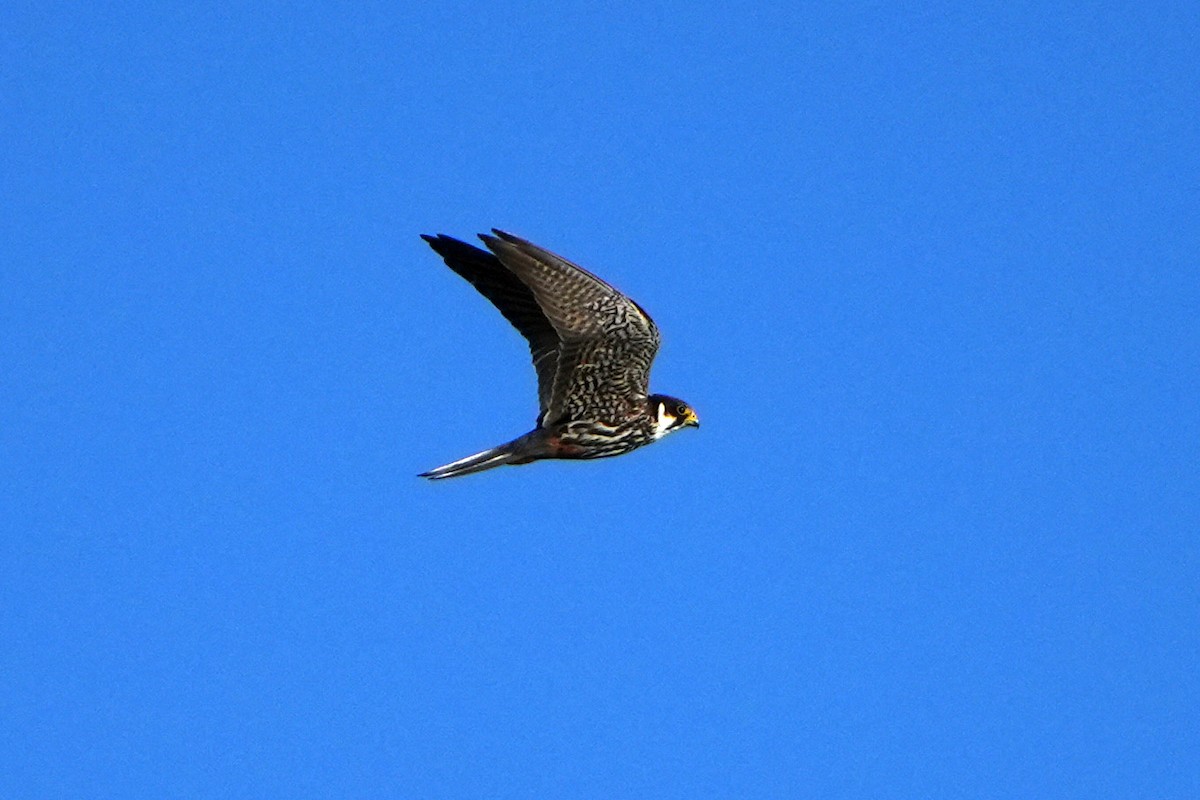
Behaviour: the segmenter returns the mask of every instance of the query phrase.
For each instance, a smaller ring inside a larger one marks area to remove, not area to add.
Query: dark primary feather
[[[470,283],[501,312],[504,317],[528,340],[538,381],[539,393],[539,418],[546,413],[555,379],[560,341],[558,334],[539,306],[532,291],[492,253],[445,235],[421,236],[439,254],[451,269]]]

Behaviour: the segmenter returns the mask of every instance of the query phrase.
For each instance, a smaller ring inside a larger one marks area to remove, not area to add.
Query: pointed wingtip
[[[488,249],[494,253],[497,251],[497,247],[502,245],[503,240],[489,234],[480,233],[476,235]]]
[[[530,244],[519,237],[498,228],[493,228],[491,234],[482,233],[478,234],[479,239],[493,252],[497,252],[497,247],[519,248]]]

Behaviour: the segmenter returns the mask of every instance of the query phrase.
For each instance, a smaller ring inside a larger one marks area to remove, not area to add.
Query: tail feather
[[[420,474],[419,476],[434,480],[457,477],[479,472],[510,463],[517,459],[517,455],[506,446],[499,446],[455,461]]]

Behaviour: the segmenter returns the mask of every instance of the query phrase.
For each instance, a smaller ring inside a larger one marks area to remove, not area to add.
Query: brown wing
[[[554,384],[542,420],[543,424],[575,419],[592,419],[615,422],[637,413],[647,397],[650,368],[661,341],[656,325],[641,307],[610,285],[575,264],[518,237],[494,229],[495,236],[481,235],[483,241],[502,263],[528,287],[561,341]]]
[[[545,416],[556,377],[560,340],[558,333],[537,302],[533,292],[492,253],[448,236],[442,235],[435,236],[423,235],[423,239],[440,255],[451,269],[466,280],[494,305],[509,322],[528,340],[538,382],[539,404],[539,419]]]

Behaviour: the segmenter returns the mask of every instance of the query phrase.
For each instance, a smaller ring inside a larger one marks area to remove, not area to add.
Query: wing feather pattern
[[[556,376],[543,417],[543,423],[580,419],[597,419],[603,421],[628,417],[647,396],[650,369],[661,339],[655,323],[635,302],[585,269],[527,241],[495,229],[494,236],[481,235],[481,239],[500,261],[530,289],[537,303],[561,339]]]
[[[659,330],[646,312],[631,299],[580,266],[516,236],[494,229],[493,234],[479,236],[491,252],[444,235],[422,236],[451,269],[474,286],[527,339],[538,379],[539,401],[539,426],[576,420],[610,421],[631,417],[647,396],[650,369],[660,344]]]

